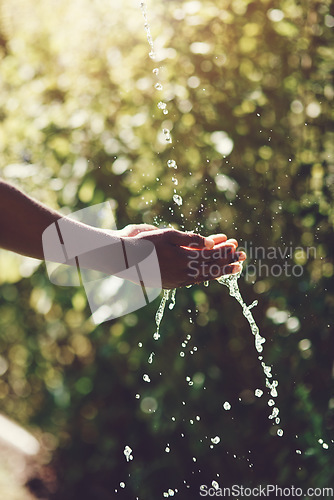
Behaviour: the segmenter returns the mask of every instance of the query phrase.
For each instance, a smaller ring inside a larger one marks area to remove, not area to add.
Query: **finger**
[[[210,249],[214,247],[214,242],[212,239],[193,233],[185,233],[178,231],[173,231],[171,239],[171,242],[177,245],[188,248],[206,248]]]
[[[217,234],[209,235],[208,237],[214,241],[215,245],[226,241],[227,240],[227,236],[225,235],[226,234],[221,233]]]
[[[246,260],[247,256],[245,252],[243,251],[238,251],[240,252],[236,252],[235,255],[236,256],[238,261],[242,261]]]
[[[234,249],[236,249],[238,245],[238,244],[237,240],[233,239],[227,239],[226,241],[216,244],[214,250],[219,249],[225,246],[233,246]]]
[[[215,261],[219,262],[219,260],[226,260],[228,257],[231,262],[232,260],[232,255],[235,255],[236,247],[234,243],[225,242],[215,246],[211,249],[205,249],[201,250],[199,257],[201,261]]]

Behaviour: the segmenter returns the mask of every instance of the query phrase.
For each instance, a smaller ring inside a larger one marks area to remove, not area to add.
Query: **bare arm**
[[[226,235],[216,235],[210,238],[206,238],[198,234],[181,232],[173,229],[158,229],[153,226],[143,225],[132,225],[120,231],[105,231],[65,218],[60,214],[28,196],[18,189],[4,181],[0,180],[0,247],[13,251],[20,254],[44,260],[44,255],[42,239],[43,232],[54,223],[58,226],[66,222],[66,228],[75,242],[79,239],[83,242],[92,241],[100,243],[93,250],[83,253],[80,257],[80,265],[86,268],[101,271],[107,274],[114,274],[123,269],[125,264],[123,252],[120,252],[120,244],[125,244],[130,253],[139,255],[142,249],[141,241],[148,242],[154,245],[158,257],[163,288],[173,288],[217,278],[219,275],[237,272],[241,269],[240,262],[246,258],[245,253],[236,251],[237,245],[236,240],[227,240]],[[72,256],[65,262],[69,264],[75,264]],[[57,251],[55,253],[54,262],[59,262]]]
[[[42,243],[42,233],[52,223],[61,218],[60,214],[29,197],[15,187],[0,179],[0,247],[10,250],[20,254],[40,259],[44,258]]]

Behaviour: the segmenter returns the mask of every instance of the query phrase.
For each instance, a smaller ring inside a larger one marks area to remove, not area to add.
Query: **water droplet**
[[[120,485],[121,488],[125,488],[125,483],[123,482],[121,482]]]
[[[152,351],[148,359],[148,363],[152,364],[153,360],[153,356],[156,354],[153,352]]]
[[[173,201],[179,206],[181,206],[183,202],[183,201],[182,197],[176,194],[174,194],[173,197]]]
[[[221,437],[217,436],[213,438],[211,438],[211,442],[214,444],[218,444],[220,442],[220,438]]]
[[[223,408],[226,410],[230,410],[231,408],[231,407],[230,403],[226,401],[223,405]]]
[[[151,381],[149,376],[146,374],[145,375],[144,373],[143,378],[144,381],[149,383]]]
[[[127,462],[131,460],[133,460],[132,451],[131,447],[127,445],[126,445],[124,449],[124,454],[126,458]]]
[[[277,435],[280,437],[283,436],[283,430],[282,429],[278,429],[277,431]]]
[[[217,482],[213,480],[212,483],[211,482],[213,488],[217,490],[219,489],[219,485],[218,482]]]
[[[166,109],[167,104],[165,102],[161,101],[157,104],[157,106],[158,108],[163,110]]]
[[[256,389],[255,392],[255,396],[257,397],[261,397],[263,395],[263,391],[259,389]]]
[[[163,88],[163,87],[160,83],[156,83],[154,86],[157,90],[161,91]]]
[[[159,68],[155,68],[152,70],[153,74],[158,75],[159,73]]]
[[[174,177],[172,177],[172,182],[175,183],[173,184],[177,186],[178,184],[178,180]]]
[[[177,169],[177,165],[175,161],[173,160],[168,160],[167,163],[168,167],[171,168]]]

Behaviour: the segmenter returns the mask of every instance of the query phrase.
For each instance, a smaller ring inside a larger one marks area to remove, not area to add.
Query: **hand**
[[[243,252],[236,252],[238,242],[233,239],[227,240],[226,236],[221,234],[206,238],[198,234],[181,232],[174,229],[158,229],[153,226],[143,224],[138,226],[132,225],[125,227],[121,235],[130,239],[135,244],[137,240],[146,240],[154,244],[159,262],[162,284],[162,288],[169,289],[189,285],[215,279],[224,274],[234,274],[241,270],[240,261],[244,261],[247,255]]]
[[[123,237],[123,236],[128,237],[134,237],[138,235],[140,233],[148,231],[157,230],[157,227],[152,225],[146,224],[129,224],[122,229],[117,231],[117,235]]]

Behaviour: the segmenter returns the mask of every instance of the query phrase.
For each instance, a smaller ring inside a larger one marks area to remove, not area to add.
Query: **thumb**
[[[207,238],[198,234],[192,233],[184,233],[179,231],[174,233],[173,238],[173,243],[183,247],[192,248],[205,248],[210,249],[214,247],[214,240],[210,238]]]

